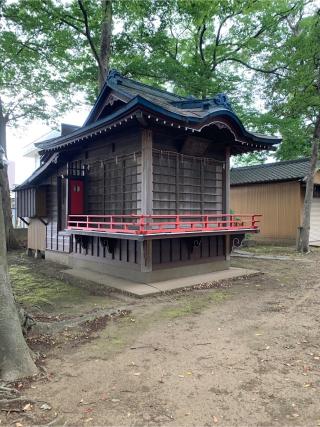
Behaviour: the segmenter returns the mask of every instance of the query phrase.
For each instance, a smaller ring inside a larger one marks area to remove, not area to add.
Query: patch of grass
[[[295,255],[295,256],[299,255],[297,251],[296,250],[295,246],[284,246],[262,245],[256,245],[258,246],[250,247],[246,248],[248,247],[243,248],[244,251],[250,252],[254,254],[261,255],[287,255],[285,256]]]
[[[223,301],[230,295],[225,291],[215,290],[208,292],[203,292],[199,293],[196,291],[182,297],[178,297],[175,301],[154,303],[155,304],[148,303],[142,307],[137,306],[132,315],[117,319],[108,323],[105,328],[99,332],[99,338],[92,342],[86,344],[85,349],[86,358],[91,357],[96,359],[97,357],[108,358],[136,342],[137,348],[152,345],[143,341],[139,342],[138,338],[154,324],[165,325],[168,321],[199,314],[205,309],[213,305]]]
[[[40,272],[34,271],[26,266],[20,265],[11,265],[9,268],[10,277],[15,296],[18,302],[30,307],[36,307],[50,311],[57,305],[62,304],[72,304],[81,302],[88,294],[88,292],[80,288],[75,287],[64,281],[42,275]]]
[[[199,314],[205,309],[209,307],[213,303],[218,303],[224,301],[227,297],[227,293],[224,291],[215,291],[204,295],[189,295],[180,299],[175,306],[170,306],[165,308],[161,310],[160,315],[161,318],[171,319],[172,320],[177,318]]]

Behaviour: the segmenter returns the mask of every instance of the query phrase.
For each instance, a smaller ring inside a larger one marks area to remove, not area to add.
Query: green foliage
[[[26,8],[20,8],[9,2],[2,0],[0,4],[0,64],[0,96],[5,122],[13,124],[20,120],[31,120],[38,118],[50,120],[67,108],[70,94],[72,90],[70,83],[66,77],[68,70],[68,42],[67,37],[59,32],[54,32],[50,22],[40,19]],[[36,3],[33,1],[29,1],[30,7]],[[51,45],[47,43],[50,34]]]
[[[233,160],[233,163],[235,167],[248,166],[258,164],[262,164],[266,162],[268,158],[269,154],[268,152],[264,151],[262,152],[256,152],[245,154],[240,156],[236,156]]]
[[[277,47],[272,52],[268,60],[268,66],[277,66],[279,73],[275,75],[270,75],[266,82],[265,95],[271,112],[278,122],[278,126],[283,137],[283,142],[275,156],[280,159],[291,159],[303,156],[309,156],[311,152],[311,145],[316,122],[320,112],[320,93],[319,89],[320,75],[320,20],[319,11],[311,10],[307,15],[305,10],[288,20],[286,26],[283,31],[274,33],[273,41]]]
[[[220,92],[227,93],[237,113],[246,125],[256,132],[282,134],[285,140],[275,156],[280,159],[286,159],[309,155],[312,127],[319,105],[318,96],[314,89],[315,76],[314,59],[318,52],[319,41],[316,29],[317,14],[312,11],[306,0],[278,0],[274,2],[249,0],[229,1],[211,0],[113,0],[113,26],[111,67],[119,69],[123,74],[157,86],[168,88],[184,95],[191,95],[202,98],[211,97]],[[92,102],[97,94],[97,78],[98,68],[93,48],[98,51],[101,33],[102,2],[82,1],[87,13],[91,44],[88,38],[78,0],[63,2],[56,0],[17,0],[13,2],[2,0],[0,56],[4,65],[0,71],[0,91],[2,98],[15,100],[21,110],[15,116],[21,116],[50,118],[53,113],[66,109],[66,101],[72,101],[71,91],[84,91],[88,101]],[[265,161],[267,155],[263,154],[246,156],[240,162],[248,163]],[[48,104],[49,94],[56,97],[55,105]],[[11,112],[9,105],[5,111]]]

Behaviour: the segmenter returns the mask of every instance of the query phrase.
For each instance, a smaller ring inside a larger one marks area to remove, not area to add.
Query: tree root
[[[38,403],[37,402],[31,399],[30,399],[25,396],[21,396],[21,397],[5,399],[0,399],[0,408],[2,404],[3,405],[7,405],[12,403],[21,402],[36,403]]]
[[[130,306],[117,309],[108,309],[98,310],[92,313],[91,313],[73,318],[54,322],[36,322],[31,328],[32,333],[39,334],[44,334],[53,335],[57,333],[65,331],[66,329],[70,329],[82,326],[88,322],[91,322],[106,317],[113,318],[125,316],[130,313],[133,306]]]

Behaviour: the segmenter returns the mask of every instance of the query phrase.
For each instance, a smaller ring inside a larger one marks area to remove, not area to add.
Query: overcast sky
[[[30,158],[22,156],[23,148],[27,145],[41,137],[52,130],[52,127],[47,126],[40,121],[33,121],[31,124],[23,126],[12,127],[8,128],[7,133],[8,159],[15,162],[15,184],[18,184],[24,181],[34,170],[34,161]],[[87,106],[85,107],[81,107],[79,111],[72,111],[62,116],[60,122],[77,125],[82,125],[86,118],[91,108]]]

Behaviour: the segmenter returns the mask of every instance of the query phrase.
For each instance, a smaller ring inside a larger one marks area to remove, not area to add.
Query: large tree
[[[313,194],[313,181],[317,165],[320,136],[320,11],[316,10],[313,3],[296,15],[286,20],[285,31],[276,31],[270,40],[277,48],[273,50],[267,61],[269,67],[277,67],[280,73],[276,75],[270,75],[266,81],[265,92],[268,104],[276,120],[278,120],[279,128],[285,139],[278,153],[278,158],[294,158],[304,155],[310,156],[310,166],[306,182],[303,216],[303,220],[298,243],[298,249],[303,252],[309,252],[309,240],[311,205]]]
[[[31,15],[24,28],[16,22],[16,17],[10,7],[4,1],[0,1],[1,11],[0,20],[0,146],[6,153],[9,142],[6,137],[7,126],[12,126],[22,122],[38,118],[49,120],[66,108],[70,85],[63,77],[67,75],[68,63],[64,50],[67,46],[68,39],[63,42],[51,51],[41,35],[46,27],[46,22],[33,23]],[[10,195],[6,165],[0,169],[0,379],[12,381],[22,377],[31,376],[37,371],[22,333],[19,318],[8,275],[6,256],[7,247],[6,242],[11,246],[14,242],[14,237],[11,214]],[[58,61],[59,51],[64,53],[62,59]]]
[[[4,220],[2,206],[2,199],[0,198],[0,380],[13,381],[17,379],[30,376],[38,372],[32,358],[31,354],[23,336],[19,318],[12,291],[8,275],[7,254]],[[1,170],[4,166],[0,158],[0,168]],[[0,195],[1,197],[1,187],[0,189]]]
[[[19,20],[20,9],[15,9],[11,3],[6,4],[5,0],[0,0],[0,134],[0,144],[7,154],[7,146],[11,143],[7,139],[7,126],[13,126],[39,118],[45,120],[51,120],[71,105],[69,95],[72,88],[69,81],[65,78],[68,74],[68,58],[70,54],[67,50],[72,47],[67,37],[63,37],[60,32],[54,33],[54,29],[48,21],[36,21],[31,14],[22,26]],[[0,185],[2,189],[2,199],[6,230],[6,238],[9,248],[15,242],[11,215],[10,195],[7,171],[7,166],[0,173]],[[48,40],[43,37],[44,32],[51,34],[51,45],[47,45]]]
[[[70,17],[63,7],[59,8],[49,2],[37,1],[27,1],[7,2],[0,0],[0,145],[7,153],[7,144],[6,131],[8,126],[32,120],[36,118],[50,121],[67,109],[71,109],[74,104],[72,93],[79,87],[83,89],[81,82],[87,80],[88,94],[92,93],[94,85],[91,78],[80,73],[89,61],[89,68],[94,68],[79,45],[85,40],[92,56],[96,59],[98,83],[95,93],[103,86],[108,69],[112,24],[112,9],[110,0],[102,0],[94,18],[89,7],[79,0],[71,5],[80,15],[79,19],[74,12]],[[10,202],[10,193],[6,165],[0,169],[0,353],[0,378],[9,381],[32,375],[37,371],[23,336],[9,279],[6,260],[6,239],[10,246],[14,241]],[[95,44],[98,31],[101,35],[99,49]],[[92,16],[95,24],[99,23],[99,31],[95,26],[96,34],[92,29]],[[81,60],[77,57],[81,51]]]

